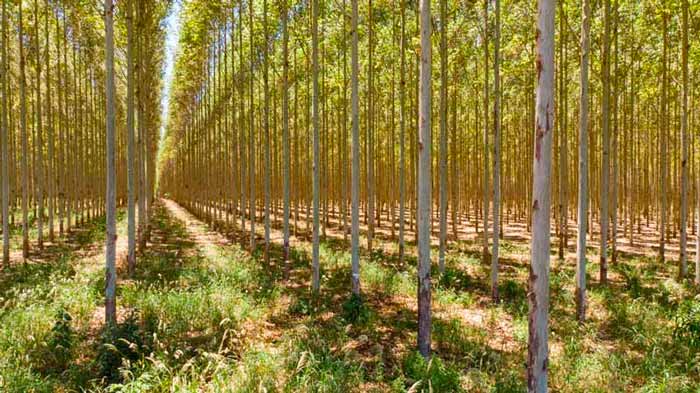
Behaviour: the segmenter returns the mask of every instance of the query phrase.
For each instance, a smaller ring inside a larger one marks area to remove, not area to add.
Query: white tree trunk
[[[688,47],[688,0],[682,0],[682,70],[681,125],[681,141],[682,149],[681,168],[682,172],[681,183],[680,242],[680,259],[679,278],[684,279],[687,275],[687,227],[688,201],[688,150],[689,146],[688,135]]]
[[[431,70],[432,64],[430,0],[420,0],[420,58],[419,81],[419,101],[418,182],[418,207],[417,211],[418,257],[418,350],[425,357],[430,356],[431,346],[431,293],[430,270],[431,266],[430,253],[432,190],[431,161]]]
[[[529,281],[529,331],[527,373],[528,391],[542,393],[547,392],[548,360],[548,324],[550,249],[550,220],[552,135],[554,122],[553,84],[554,80],[554,26],[555,0],[539,0],[538,5],[536,70],[537,74],[535,128],[535,138],[533,170],[531,263]]]
[[[320,177],[319,166],[320,162],[319,139],[320,126],[319,121],[319,82],[318,73],[319,69],[318,60],[318,0],[312,0],[312,89],[312,112],[313,134],[313,177],[312,182],[313,204],[313,225],[312,264],[313,268],[312,285],[313,292],[317,293],[320,288],[319,238]]]
[[[352,282],[352,292],[358,296],[360,293],[359,246],[359,182],[360,172],[359,157],[360,153],[359,128],[359,93],[358,89],[359,81],[358,44],[358,0],[351,0],[351,30],[352,34],[351,55],[351,110],[352,144],[351,205],[351,226]]]
[[[588,91],[589,83],[588,79],[589,63],[591,10],[589,0],[583,0],[582,8],[581,59],[580,88],[580,112],[579,135],[579,159],[578,166],[579,172],[578,195],[578,216],[577,249],[576,286],[575,292],[578,321],[585,321],[586,307],[586,242],[588,218],[588,118]]]
[[[104,7],[105,32],[106,106],[106,166],[107,170],[106,189],[106,278],[105,322],[111,325],[116,322],[116,229],[116,180],[115,157],[115,92],[114,69],[114,49],[113,16],[114,11],[112,0],[105,0]]]
[[[500,200],[501,196],[500,183],[500,149],[501,127],[500,104],[500,0],[495,0],[495,18],[494,55],[494,111],[493,109],[494,123],[493,160],[493,221],[492,244],[491,277],[491,292],[493,301],[497,303],[499,299],[498,284],[499,256],[500,215]]]

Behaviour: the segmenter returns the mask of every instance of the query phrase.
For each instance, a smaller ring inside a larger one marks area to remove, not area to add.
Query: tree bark
[[[500,0],[494,0],[495,4],[495,19],[494,54],[494,101],[493,112],[494,120],[493,163],[493,222],[492,245],[491,276],[491,291],[492,299],[495,303],[499,301],[498,282],[499,258],[500,213],[501,193],[500,176],[501,154],[500,150],[501,128],[500,101]]]
[[[688,134],[688,48],[689,44],[688,39],[688,0],[682,0],[682,65],[681,128],[681,169],[682,173],[681,178],[681,201],[680,224],[680,258],[679,277],[681,280],[685,278],[688,272],[686,247],[687,249],[687,226],[688,204],[688,151],[689,147]]]
[[[352,274],[351,278],[352,284],[352,292],[356,295],[360,295],[359,240],[359,194],[360,172],[359,157],[360,153],[359,128],[359,92],[358,35],[358,0],[351,0],[351,33],[352,37],[351,50],[351,111],[352,143],[351,206],[351,236]]]
[[[431,13],[430,0],[420,0],[420,57],[419,80],[419,96],[418,187],[418,207],[417,211],[418,253],[418,350],[426,358],[430,356],[431,348],[431,293],[430,270],[431,266],[430,253],[432,190],[431,161],[431,75],[432,59],[431,36]]]
[[[528,392],[547,393],[548,365],[548,325],[550,250],[550,204],[552,137],[554,122],[554,101],[553,97],[554,83],[554,28],[555,0],[539,0],[538,4],[536,69],[537,75],[535,133],[533,173],[531,261],[529,280],[529,315],[528,319],[529,329],[527,368],[527,378]]]
[[[590,36],[591,10],[589,0],[583,0],[582,7],[581,57],[580,90],[579,150],[578,170],[579,174],[578,191],[578,202],[577,261],[575,283],[575,293],[577,313],[577,317],[580,322],[585,321],[586,311],[586,239],[588,228],[588,200],[589,196],[588,187],[588,94],[589,82],[588,78],[589,66]]]
[[[106,193],[106,229],[107,233],[106,244],[106,280],[105,321],[110,326],[116,323],[116,215],[116,181],[115,158],[115,98],[114,65],[113,7],[112,0],[105,0],[104,4],[105,36],[106,101],[106,166],[107,170]]]

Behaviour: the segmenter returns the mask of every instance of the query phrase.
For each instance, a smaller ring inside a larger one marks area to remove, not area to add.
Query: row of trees
[[[131,6],[132,18],[119,17],[116,26],[116,80],[113,106],[108,105],[104,93],[107,83],[104,46],[105,25],[96,4],[69,0],[34,0],[30,1],[3,1],[2,10],[1,81],[2,105],[0,134],[2,199],[3,266],[8,267],[13,259],[11,247],[13,228],[21,227],[23,259],[30,258],[33,247],[40,251],[47,241],[52,243],[76,226],[105,215],[105,184],[108,173],[105,163],[108,147],[104,129],[110,108],[114,108],[115,123],[114,160],[114,194],[119,204],[129,204],[129,270],[133,271],[135,260],[136,231],[134,201],[139,202],[138,240],[144,248],[148,237],[148,207],[153,198],[156,158],[160,121],[158,109],[160,94],[163,35],[159,24],[169,7],[169,3],[160,1],[137,1],[124,3]],[[128,14],[123,6],[117,14]]]
[[[572,220],[579,223],[577,293],[580,320],[585,318],[585,234],[600,234],[600,282],[606,282],[608,246],[614,263],[619,241],[635,244],[643,229],[652,226],[658,235],[660,259],[664,260],[667,241],[681,232],[680,277],[688,273],[685,261],[690,200],[700,201],[688,179],[698,171],[688,136],[697,126],[696,82],[688,77],[690,65],[700,64],[697,48],[689,52],[689,29],[697,30],[697,6],[689,7],[688,1],[624,2],[606,0],[592,11],[589,3],[540,1],[536,10],[532,2],[467,3],[440,0],[438,17],[431,16],[429,1],[314,1],[291,4],[284,1],[190,1],[184,5],[184,19],[159,182],[162,190],[220,229],[235,227],[249,232],[251,251],[258,243],[256,224],[263,223],[265,254],[268,259],[271,227],[279,226],[283,233],[285,272],[288,272],[289,239],[292,234],[312,239],[312,291],[319,292],[319,239],[334,229],[351,238],[353,294],[360,295],[359,248],[361,229],[369,251],[380,232],[396,240],[399,257],[404,258],[408,231],[417,235],[419,276],[419,350],[427,356],[430,346],[430,237],[435,232],[440,240],[438,267],[442,272],[447,239],[464,237],[468,225],[481,232],[485,258],[489,253],[489,233],[493,235],[491,245],[493,298],[498,300],[498,241],[507,222],[525,222],[532,232],[531,337],[530,368],[534,391],[546,386],[546,353],[550,218],[554,216],[560,256],[564,258]],[[550,188],[554,189],[556,209],[550,209]],[[433,84],[439,98],[436,107],[431,104]],[[432,62],[432,47],[438,48],[439,61]],[[501,5],[510,11],[501,17]],[[437,215],[438,229],[431,230]],[[697,223],[697,211],[689,219]],[[538,21],[537,27],[523,21]],[[569,190],[578,183],[578,193]]]

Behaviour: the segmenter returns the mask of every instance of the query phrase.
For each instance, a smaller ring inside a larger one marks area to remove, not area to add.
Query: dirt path
[[[176,202],[168,199],[162,199],[161,201],[169,213],[178,220],[183,222],[187,232],[203,256],[212,261],[215,261],[221,256],[216,247],[226,246],[231,244],[229,240],[219,233],[211,230],[201,221]]]

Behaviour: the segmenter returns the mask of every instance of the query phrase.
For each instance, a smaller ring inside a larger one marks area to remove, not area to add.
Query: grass
[[[248,236],[200,238],[206,228],[181,222],[158,203],[152,222],[152,246],[139,258],[135,277],[119,279],[120,323],[108,330],[99,323],[102,291],[101,250],[103,228],[97,221],[75,231],[73,237],[48,249],[44,261],[11,267],[0,275],[0,390],[10,392],[174,392],[405,392],[519,392],[524,390],[524,365],[527,346],[527,246],[515,241],[504,243],[499,288],[501,304],[490,303],[489,268],[479,260],[480,245],[462,241],[450,245],[445,273],[434,280],[433,361],[427,362],[414,352],[416,336],[415,303],[416,282],[415,257],[402,262],[377,238],[379,251],[361,256],[362,297],[350,297],[350,256],[346,244],[329,236],[321,245],[322,289],[318,299],[310,294],[310,244],[303,240],[292,252],[292,273],[289,281],[282,281],[281,249],[273,245],[270,265],[266,265],[261,253],[248,254],[244,249]],[[589,264],[589,321],[581,326],[575,321],[573,291],[574,266],[570,261],[554,262],[551,273],[550,342],[550,388],[559,392],[699,392],[700,380],[700,303],[696,288],[671,280],[675,266],[658,264],[653,258],[624,256],[611,269],[611,283],[604,287],[595,284],[596,265]],[[415,252],[415,245],[407,245],[407,256]],[[123,234],[123,215],[118,223]]]

